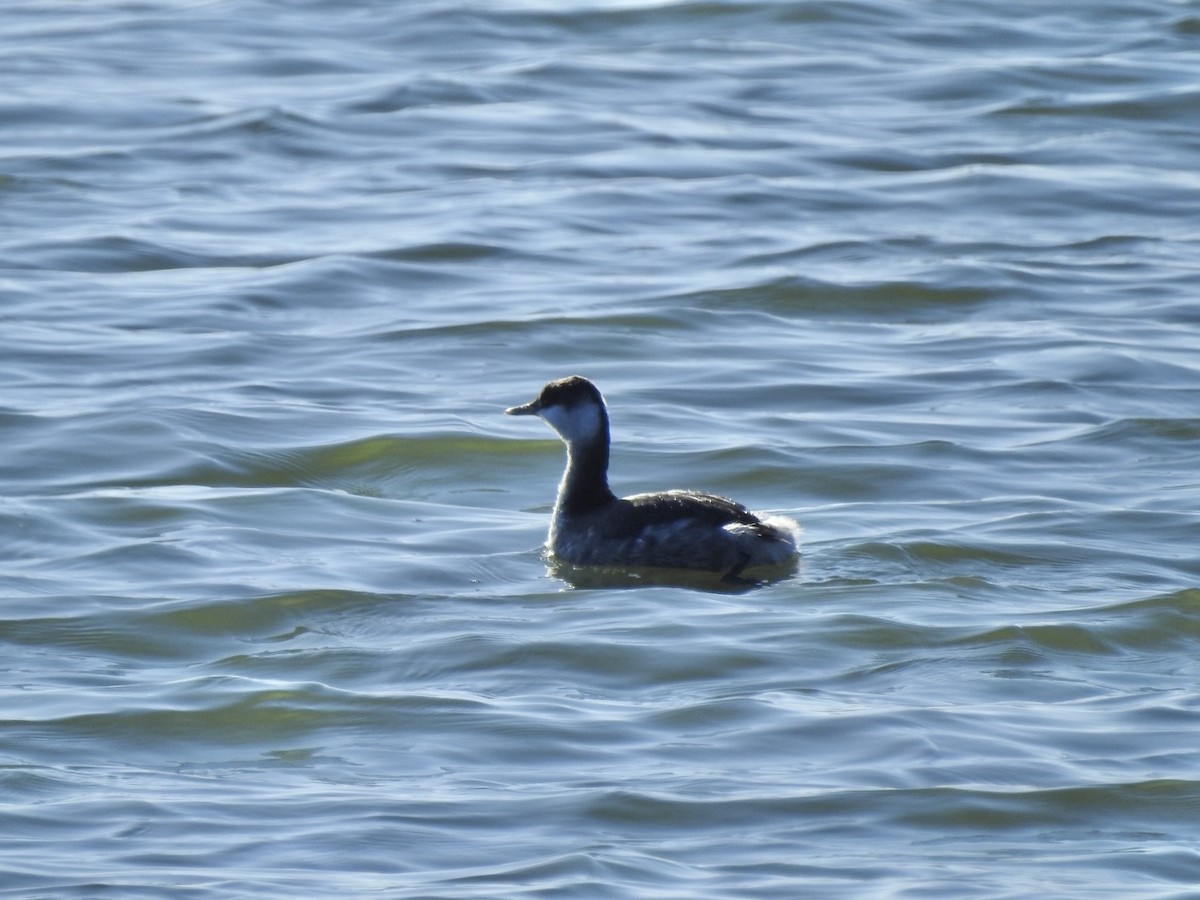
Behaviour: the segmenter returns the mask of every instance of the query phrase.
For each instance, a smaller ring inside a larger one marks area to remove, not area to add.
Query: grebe
[[[504,410],[509,415],[537,415],[547,422],[567,444],[567,466],[557,494],[547,545],[556,558],[574,565],[650,567],[703,570],[721,573],[726,580],[737,580],[745,569],[791,562],[797,557],[800,529],[796,522],[783,516],[762,516],[727,498],[695,491],[675,490],[616,498],[607,482],[610,440],[607,408],[599,390],[587,378],[572,376],[548,383],[534,401]]]

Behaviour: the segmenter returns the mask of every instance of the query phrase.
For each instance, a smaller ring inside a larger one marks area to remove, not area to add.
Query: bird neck
[[[582,514],[612,501],[615,497],[608,485],[607,474],[609,459],[609,436],[606,421],[604,426],[587,438],[567,442],[568,457],[566,470],[559,488],[557,504],[559,510],[566,515]]]

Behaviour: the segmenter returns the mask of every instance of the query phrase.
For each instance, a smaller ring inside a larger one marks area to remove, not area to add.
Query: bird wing
[[[696,521],[717,528],[731,524],[754,526],[762,524],[756,516],[740,504],[725,497],[694,491],[677,490],[660,493],[640,494],[621,499],[619,508],[602,524],[603,538],[633,537],[647,528],[689,520]]]

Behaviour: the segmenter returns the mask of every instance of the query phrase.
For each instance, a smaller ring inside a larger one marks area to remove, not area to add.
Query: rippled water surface
[[[18,0],[0,18],[0,377],[0,643],[0,896],[43,898],[393,897],[398,898],[1195,897],[1200,877],[1200,18],[1199,3],[688,2],[53,2]],[[710,489],[803,521],[806,552],[795,576],[751,590],[549,568],[540,551],[564,451],[542,423],[500,414],[570,372],[592,376],[612,405],[616,489]]]

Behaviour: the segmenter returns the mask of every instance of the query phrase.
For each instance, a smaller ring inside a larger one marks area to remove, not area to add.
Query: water
[[[1199,414],[1200,7],[1195,3],[726,3],[164,2],[64,4],[26,0],[5,7],[0,75],[0,373],[1,596],[0,895],[18,897],[1060,897],[1200,897]],[[501,415],[551,379],[577,371],[598,381],[613,406],[615,487],[625,492],[679,486],[715,490],[804,522],[806,555],[795,578],[741,593],[609,577],[567,580],[539,556],[563,448],[540,423]]]

